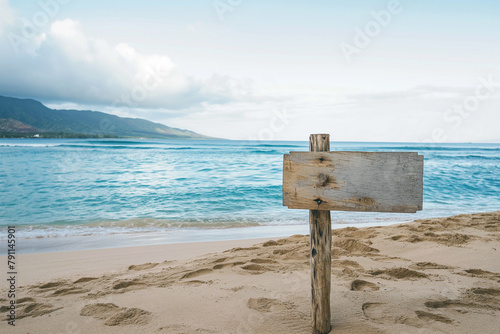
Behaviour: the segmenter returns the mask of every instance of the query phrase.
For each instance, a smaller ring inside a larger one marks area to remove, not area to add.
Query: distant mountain
[[[48,108],[38,101],[30,99],[22,99],[0,96],[0,137],[18,137],[38,134],[42,137],[136,137],[177,139],[209,139],[209,137],[190,131],[169,127],[165,125],[137,118],[125,118],[96,111],[68,110],[56,110]]]
[[[32,133],[41,132],[40,130],[16,120],[10,119],[0,119],[0,133]]]

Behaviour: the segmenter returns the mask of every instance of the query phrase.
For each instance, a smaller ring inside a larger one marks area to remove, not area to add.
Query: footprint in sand
[[[73,282],[75,284],[86,283],[97,279],[99,278],[93,277],[82,277],[78,279]]]
[[[46,283],[37,287],[37,288],[43,292],[55,290],[50,296],[63,296],[71,294],[82,294],[90,291],[88,289],[84,289],[74,286],[68,281],[58,281]],[[78,282],[82,279],[80,279],[74,282]]]
[[[362,269],[362,267],[358,262],[350,260],[343,260],[341,261],[332,261],[331,266],[332,267],[337,267],[344,268],[348,267]]]
[[[439,233],[427,232],[423,234],[412,234],[407,237],[403,235],[399,235],[393,236],[390,239],[397,241],[416,243],[427,241],[428,242],[433,242],[441,244],[448,246],[460,246],[466,244],[475,239],[474,236],[457,233]],[[418,228],[417,231],[422,232]]]
[[[433,309],[448,308],[464,313],[466,313],[474,309],[477,311],[482,309],[487,310],[493,309],[493,307],[489,305],[483,305],[460,300],[439,300],[437,301],[428,301],[424,303],[425,306]]]
[[[246,263],[247,262],[239,261],[238,262],[222,263],[217,264],[212,268],[215,270],[222,269],[228,267],[232,267],[242,265]]]
[[[467,291],[462,299],[457,299],[431,300],[424,303],[426,307],[435,309],[442,308],[449,308],[464,313],[473,310],[477,312],[481,312],[500,311],[500,303],[498,299],[500,295],[500,290],[491,288],[474,288]]]
[[[38,286],[39,289],[43,290],[57,288],[62,286],[67,283],[63,281],[57,281],[55,282],[51,282]]]
[[[213,261],[212,263],[220,263],[225,261],[229,258],[227,257],[222,257],[224,258],[220,258]]]
[[[480,295],[495,296],[500,296],[500,289],[488,288],[475,288],[471,290],[474,294]]]
[[[261,263],[268,264],[272,264],[279,263],[275,260],[271,259],[260,258],[257,258],[250,260],[250,262],[255,263],[263,264]]]
[[[379,319],[383,318],[383,314],[385,310],[385,304],[381,303],[365,303],[362,305],[362,309],[363,313],[367,318],[372,319]]]
[[[276,299],[264,298],[250,298],[247,302],[248,308],[262,312],[280,311],[285,310],[289,310],[294,308],[294,304],[286,302],[282,302]]]
[[[144,325],[149,323],[151,313],[141,309],[135,308],[130,308],[118,307],[117,305],[110,303],[99,303],[95,304],[87,305],[82,308],[80,315],[83,316],[90,316],[101,320],[105,320],[104,324],[108,326],[131,325]]]
[[[62,309],[63,307],[54,308],[56,307],[52,306],[54,305],[35,302],[24,303],[20,303],[18,299],[18,304],[21,304],[21,306],[18,306],[18,310],[16,316],[17,319],[20,319],[28,317],[36,317],[51,313],[58,310]],[[24,302],[33,301],[33,298],[26,298]],[[1,312],[4,312],[4,309],[0,309]]]
[[[469,269],[465,270],[466,274],[464,275],[475,277],[487,278],[492,279],[496,279],[500,278],[500,273],[495,273],[480,269]]]
[[[446,323],[448,324],[454,322],[451,319],[442,315],[435,314],[423,311],[417,310],[419,311],[415,311],[416,314],[419,319],[427,321],[434,321]]]
[[[188,285],[190,285],[197,286],[205,284],[211,284],[214,282],[211,280],[207,281],[195,280],[189,280],[191,281],[187,281],[181,282]]]
[[[153,268],[159,264],[160,263],[144,263],[146,264],[136,265],[132,265],[128,267],[128,270],[133,270],[137,271],[150,269]]]
[[[437,301],[428,301],[423,304],[427,307],[435,309],[440,308],[457,308],[461,309],[466,308],[470,308],[472,305],[465,303],[464,303],[459,300],[441,300]]]
[[[89,289],[83,289],[76,287],[71,287],[69,288],[64,288],[56,290],[52,295],[53,296],[63,296],[73,294],[81,294],[86,293],[90,291]]]
[[[383,303],[364,303],[362,306],[362,310],[364,314],[368,319],[378,323],[388,323],[403,324],[415,327],[420,327],[420,320],[414,312],[401,307],[397,305],[391,305]]]
[[[352,278],[356,278],[360,275],[358,269],[362,269],[361,264],[360,266],[358,262],[350,260],[344,260],[340,261],[332,261],[331,265],[332,271],[332,275],[334,275],[340,277]]]
[[[36,301],[35,299],[28,297],[24,297],[16,300],[16,303],[18,306],[28,302],[35,303]],[[0,306],[0,313],[4,313],[10,311],[10,309],[8,306],[4,305],[2,306]],[[8,300],[6,299],[0,299],[0,302],[8,302]]]
[[[363,254],[370,253],[377,253],[380,251],[379,250],[371,247],[354,239],[350,238],[337,238],[332,244],[333,247],[337,247],[345,250],[349,252],[350,253],[359,253]]]
[[[203,268],[205,269],[201,269],[189,272],[185,274],[180,278],[181,280],[184,279],[192,278],[204,275],[209,273],[212,272],[212,269],[208,268]]]
[[[239,267],[241,268],[248,272],[252,274],[261,274],[268,271],[271,271],[271,269],[265,266],[257,264],[249,264],[247,265]]]
[[[427,278],[428,276],[427,274],[404,268],[398,267],[400,268],[394,268],[386,269],[371,271],[370,274],[374,276],[380,276],[384,278],[407,279],[412,279]]]
[[[22,297],[24,298],[20,298],[16,300],[17,305],[18,304],[22,304],[28,302],[35,302],[35,299],[34,299],[30,297]]]
[[[375,284],[374,283],[363,280],[355,280],[351,282],[351,291],[378,291],[379,289],[379,287]]]
[[[409,267],[413,269],[419,269],[423,270],[428,269],[452,269],[454,268],[444,265],[442,265],[431,262],[418,262],[416,263],[409,266]]]
[[[118,281],[113,285],[113,289],[115,290],[119,290],[124,289],[129,287],[138,286],[144,286],[145,284],[140,281],[136,279],[137,280],[124,280]]]

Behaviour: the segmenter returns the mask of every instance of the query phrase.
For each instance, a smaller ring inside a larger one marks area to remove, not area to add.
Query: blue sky
[[[307,140],[309,133],[329,132],[334,140],[345,141],[477,142],[500,142],[499,122],[500,102],[500,3],[496,1],[410,1],[288,1],[236,0],[158,1],[61,0],[17,1],[0,0],[0,95],[36,98],[53,108],[95,109],[127,117],[139,117],[213,136],[240,139]]]

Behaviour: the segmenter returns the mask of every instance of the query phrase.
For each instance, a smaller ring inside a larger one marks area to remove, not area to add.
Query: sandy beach
[[[23,255],[19,255],[16,318],[15,327],[7,325],[8,304],[6,280],[0,288],[1,333],[296,333],[311,333],[310,306],[309,236],[295,235],[284,239],[226,241]],[[500,211],[491,213],[467,214],[444,218],[418,220],[411,223],[381,227],[333,229],[331,314],[334,333],[499,333],[500,324]],[[6,263],[6,256],[1,256],[2,263]]]

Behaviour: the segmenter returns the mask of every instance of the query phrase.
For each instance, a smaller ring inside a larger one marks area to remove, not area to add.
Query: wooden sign
[[[413,152],[339,152],[294,152],[284,155],[283,180],[283,205],[293,209],[356,211],[389,212],[414,213],[418,210],[422,210],[423,180],[423,156]]]
[[[422,209],[423,177],[423,156],[410,152],[330,152],[329,134],[311,134],[310,139],[310,152],[293,152],[284,155],[283,182],[283,205],[293,209],[309,209],[310,232],[311,302],[312,334],[328,334],[331,329],[330,306],[331,271],[331,221],[330,210],[392,212],[415,212]]]

